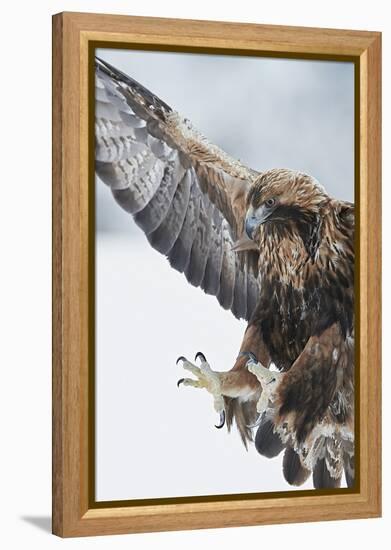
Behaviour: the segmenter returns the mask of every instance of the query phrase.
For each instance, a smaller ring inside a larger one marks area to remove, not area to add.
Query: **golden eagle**
[[[283,474],[288,483],[300,486],[312,472],[314,488],[339,488],[344,471],[348,487],[354,485],[354,209],[353,204],[331,198],[311,175],[286,169],[274,169],[260,173],[245,166],[211,143],[184,118],[143,86],[104,61],[96,59],[96,173],[110,188],[117,202],[132,215],[152,246],[167,257],[172,267],[185,275],[189,283],[216,297],[221,306],[249,323],[232,369],[226,372],[213,372],[202,352],[196,355],[195,364],[182,357],[177,361],[196,378],[181,378],[179,384],[207,389],[213,396],[215,409],[220,415],[219,429],[226,423],[229,430],[235,421],[244,444],[254,440],[258,453],[271,458],[284,451]]]

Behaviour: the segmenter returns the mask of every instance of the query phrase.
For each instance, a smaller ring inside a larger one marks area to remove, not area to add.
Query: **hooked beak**
[[[245,231],[247,235],[250,239],[254,239],[253,238],[254,233],[258,226],[265,222],[271,214],[273,210],[265,207],[265,204],[254,210],[252,206],[248,211],[245,220]]]
[[[253,236],[253,234],[258,225],[258,221],[256,217],[254,215],[247,217],[246,215],[245,226],[245,231],[247,235],[251,240]]]

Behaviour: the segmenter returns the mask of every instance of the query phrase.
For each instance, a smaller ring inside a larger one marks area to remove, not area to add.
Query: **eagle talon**
[[[251,362],[252,363],[258,363],[258,361],[254,353],[252,352],[247,351],[243,351],[238,354],[238,357],[246,357],[250,358],[248,359],[247,363]]]
[[[180,356],[176,361],[176,365],[181,361],[187,361],[187,360],[184,356]]]
[[[250,424],[246,425],[249,429],[258,427],[261,423],[262,419],[264,415],[264,411],[263,411],[261,412],[260,412],[256,420],[253,424]]]
[[[225,422],[225,413],[224,409],[221,413],[220,411],[220,421],[218,425],[216,425],[214,426],[218,429],[220,429],[224,426]]]
[[[257,403],[256,408],[259,415],[254,425],[247,427],[251,428],[256,427],[260,424],[263,415],[270,404],[273,404],[276,398],[276,392],[283,374],[272,371],[265,367],[260,362],[255,362],[250,359],[246,365],[248,371],[252,373],[258,380],[262,389],[261,395]]]
[[[197,378],[183,378],[177,381],[178,388],[182,384],[188,386],[205,389],[212,395],[214,402],[214,410],[220,415],[219,422],[215,427],[218,429],[222,428],[225,424],[226,418],[224,406],[224,399],[221,390],[221,383],[219,374],[211,369],[203,353],[197,352],[194,360],[201,359],[201,365],[197,366],[182,356],[178,358],[177,363],[181,360],[183,361],[182,368],[192,373]]]

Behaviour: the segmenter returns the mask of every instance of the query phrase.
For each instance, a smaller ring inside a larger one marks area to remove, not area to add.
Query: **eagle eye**
[[[274,198],[270,198],[265,201],[265,205],[268,209],[269,208],[273,207],[275,203],[275,199]]]

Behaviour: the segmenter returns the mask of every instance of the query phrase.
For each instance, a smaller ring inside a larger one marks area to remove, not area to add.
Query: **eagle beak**
[[[253,239],[254,233],[256,229],[268,219],[271,214],[273,210],[267,208],[264,204],[255,210],[251,206],[246,215],[245,224],[245,231],[247,235],[250,239]]]
[[[253,235],[256,228],[258,227],[259,223],[257,219],[254,215],[250,215],[252,216],[246,216],[245,225],[245,231],[249,239],[253,240]]]

